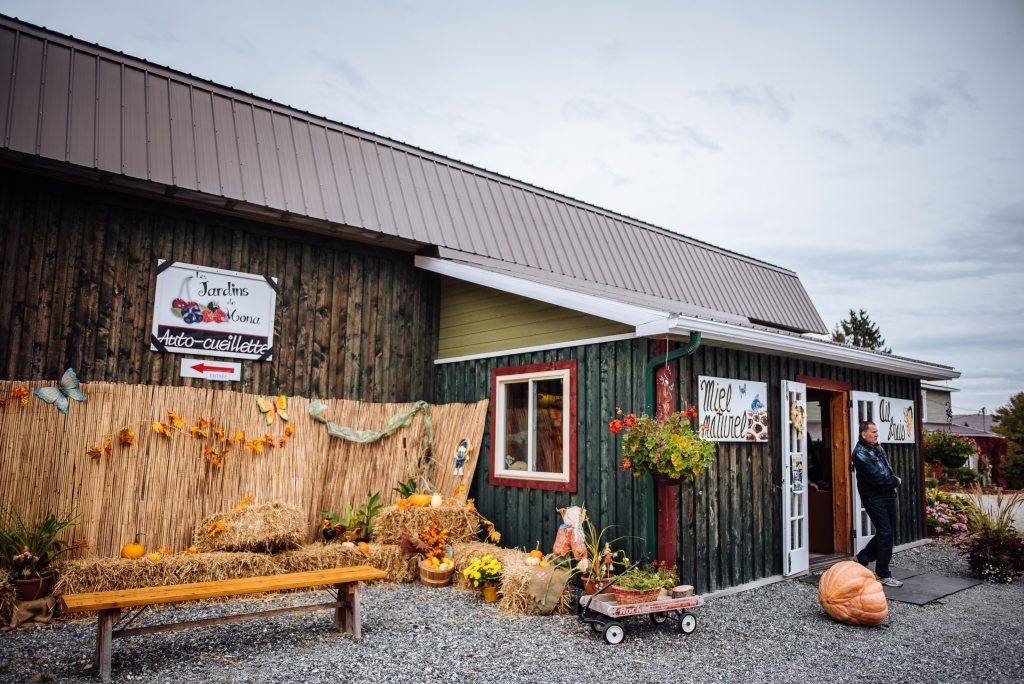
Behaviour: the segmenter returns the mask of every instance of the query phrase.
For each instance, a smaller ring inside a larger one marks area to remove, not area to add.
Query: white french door
[[[860,438],[859,427],[860,422],[865,421],[878,422],[877,414],[879,399],[879,394],[865,392],[850,392],[851,452]],[[856,473],[851,464],[851,476],[854,543],[854,555],[863,549],[874,535],[875,530],[862,504],[857,485]]]
[[[783,380],[781,409],[782,419],[781,432],[782,442],[783,544],[783,575],[790,576],[806,571],[809,567],[809,552],[807,506],[808,502],[807,479],[806,384]]]

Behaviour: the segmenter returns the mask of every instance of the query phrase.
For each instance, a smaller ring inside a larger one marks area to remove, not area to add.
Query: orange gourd
[[[410,503],[414,506],[429,506],[431,502],[431,496],[426,494],[414,494],[409,497]]]
[[[145,554],[145,548],[139,541],[141,534],[136,534],[134,542],[127,544],[122,548],[120,556],[123,558],[135,560],[142,558]]]
[[[539,548],[539,541],[537,547],[529,552],[529,556],[534,558],[541,559],[543,558],[544,554]]]
[[[837,621],[855,625],[878,626],[884,621],[888,612],[888,605],[882,586],[876,579],[872,572],[858,563],[850,561],[844,561],[835,565],[823,574],[819,582],[819,599],[826,612]]]
[[[369,545],[365,542],[359,541],[361,542],[357,542],[357,546],[366,554],[369,554],[370,550],[370,549]]]

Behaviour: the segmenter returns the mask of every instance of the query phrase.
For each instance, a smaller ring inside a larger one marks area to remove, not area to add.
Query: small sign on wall
[[[704,376],[698,376],[699,395],[698,410],[700,436],[704,439],[723,442],[767,442],[769,433],[767,408],[768,392],[766,383]]]
[[[913,400],[906,400],[883,397],[879,397],[878,404],[878,422],[879,442],[886,443],[914,443],[916,419],[915,414],[915,404]]]
[[[276,279],[267,276],[217,269],[171,261],[159,260],[154,304],[151,349],[155,351],[239,358],[262,361],[272,359],[277,287]]]
[[[222,361],[209,361],[186,358],[181,361],[180,377],[198,378],[216,381],[236,381],[241,379],[241,363]]]

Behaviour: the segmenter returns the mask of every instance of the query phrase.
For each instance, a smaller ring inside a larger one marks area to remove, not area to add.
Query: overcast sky
[[[1,12],[560,192],[796,271],[830,329],[851,308],[866,308],[896,354],[952,365],[963,372],[953,404],[965,412],[1002,405],[1024,386],[1024,1],[822,3],[550,2],[185,2],[0,1]]]

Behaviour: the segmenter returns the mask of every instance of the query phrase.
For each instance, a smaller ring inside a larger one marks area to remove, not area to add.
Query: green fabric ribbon
[[[423,440],[424,446],[432,444],[434,433],[432,422],[429,415],[429,404],[421,400],[414,403],[411,409],[405,412],[395,415],[381,431],[361,430],[338,425],[327,420],[322,414],[329,407],[318,401],[313,401],[309,406],[309,414],[311,418],[325,424],[328,432],[331,436],[362,444],[368,444],[390,435],[402,428],[410,425],[416,412],[423,411],[424,417],[425,434]]]

